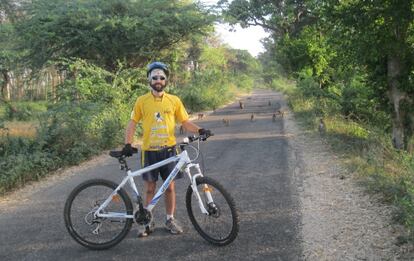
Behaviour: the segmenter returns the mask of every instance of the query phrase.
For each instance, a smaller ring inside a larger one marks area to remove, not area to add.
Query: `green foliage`
[[[351,157],[353,162],[357,162],[357,172],[365,174],[370,187],[373,191],[382,193],[388,201],[398,206],[400,211],[400,221],[405,224],[414,239],[414,208],[413,199],[414,183],[413,179],[414,171],[412,157],[408,152],[394,150],[388,136],[393,136],[395,148],[408,148],[414,132],[414,83],[413,79],[414,63],[414,1],[373,0],[369,1],[361,0],[339,1],[335,0],[319,1],[314,0],[300,1],[272,1],[238,0],[230,1],[222,0],[225,17],[232,23],[238,23],[245,27],[251,25],[259,25],[271,32],[271,36],[265,41],[266,52],[259,57],[264,69],[264,81],[273,87],[281,84],[279,78],[283,76],[294,78],[297,83],[296,88],[290,89],[290,105],[307,127],[315,128],[321,116],[325,120],[327,131],[326,137],[335,148]],[[403,137],[405,144],[400,144]]]
[[[184,88],[177,89],[177,94],[182,98],[183,102],[188,109],[188,110],[193,112],[198,111],[209,109],[214,109],[218,107],[222,104],[229,100],[231,96],[230,89],[230,85],[222,75],[220,76],[218,72],[215,73],[210,71],[210,72],[198,75],[196,77],[193,82]]]
[[[47,110],[47,102],[11,102],[8,106],[4,105],[0,106],[0,118],[10,121],[14,120],[23,121],[28,121],[33,120],[40,116],[44,112]]]
[[[117,69],[117,60],[122,61],[127,67],[131,67],[144,64],[150,59],[158,56],[161,50],[171,50],[175,44],[186,40],[191,35],[204,34],[205,30],[213,21],[211,17],[201,10],[194,4],[187,1],[147,0],[134,1],[130,0],[103,0],[73,1],[59,0],[55,1],[41,0],[29,2],[26,8],[29,15],[18,25],[18,30],[24,40],[24,46],[29,51],[28,60],[32,66],[39,68],[49,61],[58,59],[75,57],[85,59],[113,72]]]
[[[41,119],[41,123],[38,138],[44,145],[42,149],[49,152],[57,157],[58,156],[65,162],[71,164],[75,164],[95,153],[99,151],[100,147],[97,137],[91,132],[89,124],[96,113],[104,108],[98,104],[84,102],[72,103],[61,102],[50,108],[44,119]]]
[[[76,164],[99,152],[103,149],[113,148],[122,141],[123,131],[127,121],[130,110],[135,99],[134,91],[140,92],[137,74],[129,69],[121,70],[113,74],[100,68],[81,60],[67,61],[69,68],[77,73],[76,79],[66,81],[63,85],[59,86],[58,98],[57,102],[50,104],[46,112],[41,113],[39,119],[40,123],[36,139],[27,139],[4,136],[0,138],[0,155],[1,159],[0,186],[0,193],[25,183],[26,181],[36,179],[59,167]]]
[[[243,91],[248,91],[252,89],[258,77],[260,68],[252,56],[245,51],[237,50],[229,50],[223,47],[219,48],[214,48],[205,44],[197,57],[198,59],[199,68],[191,73],[191,77],[183,88],[178,88],[174,90],[183,100],[184,104],[188,107],[190,111],[197,111],[209,109],[214,109],[233,98],[235,94],[235,89]]]
[[[324,96],[318,100],[311,96],[305,96],[300,88],[290,88],[289,103],[296,116],[306,129],[316,130],[319,123],[320,112],[324,112],[323,117],[326,128],[326,132],[323,137],[342,158],[348,167],[350,173],[358,174],[359,181],[363,183],[369,191],[380,194],[386,202],[393,204],[397,207],[396,219],[406,226],[411,238],[413,238],[414,214],[414,185],[412,181],[414,174],[414,160],[411,153],[403,151],[395,151],[390,141],[389,136],[384,130],[381,118],[386,115],[376,116],[379,124],[374,124],[371,120],[364,123],[360,120],[354,121],[353,117],[345,118],[338,113],[327,113],[325,104],[321,103],[320,99],[324,100],[328,99]],[[355,99],[349,109],[358,111],[358,116],[365,110],[372,117],[375,113],[367,111],[371,106],[363,107],[365,99],[359,96],[366,94],[357,92],[353,94],[343,94]],[[362,86],[359,78],[351,86],[357,90]],[[361,107],[353,107],[356,105]]]
[[[55,86],[50,97],[54,99],[36,108],[37,104],[11,102],[17,109],[12,111],[1,107],[3,118],[25,120],[39,119],[37,137],[29,139],[10,137],[0,128],[2,135],[0,139],[0,193],[23,184],[29,180],[35,180],[51,171],[61,167],[77,163],[104,149],[112,148],[122,143],[125,126],[129,119],[131,109],[137,97],[149,91],[145,66],[150,60],[161,60],[168,63],[172,72],[167,90],[180,96],[190,111],[213,109],[232,99],[238,90],[248,91],[258,82],[261,68],[255,59],[245,51],[231,49],[222,45],[214,36],[206,36],[212,29],[213,16],[201,9],[199,4],[184,0],[173,1],[161,0],[94,0],[58,1],[35,0],[15,7],[22,8],[21,16],[12,23],[2,24],[0,30],[0,60],[0,67],[4,65],[9,75],[22,73],[15,68],[23,69],[26,75],[31,69],[34,74],[46,65],[55,67],[65,79],[59,86]],[[24,54],[24,64],[16,67],[19,57]]]
[[[56,159],[51,157],[48,153],[40,150],[40,144],[34,140],[16,137],[1,136],[0,141],[0,195],[11,189],[22,185],[31,180],[36,180],[42,176],[46,175],[50,169],[55,169],[57,164]]]

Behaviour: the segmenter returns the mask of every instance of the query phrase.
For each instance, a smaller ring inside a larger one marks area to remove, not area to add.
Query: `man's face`
[[[166,86],[166,76],[163,70],[159,69],[156,69],[152,70],[149,77],[150,77],[150,84],[151,88],[157,92],[162,92]]]

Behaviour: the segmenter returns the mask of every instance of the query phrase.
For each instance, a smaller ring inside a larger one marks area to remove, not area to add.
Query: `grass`
[[[20,101],[18,102],[11,102],[11,104],[16,111],[12,111],[8,110],[8,105],[7,107],[4,103],[0,103],[0,119],[12,121],[10,120],[16,120],[29,121],[40,114],[47,111],[48,103],[47,101]]]
[[[34,138],[36,137],[36,130],[38,126],[38,122],[36,121],[11,121],[9,122],[5,122],[4,125],[5,128],[1,130],[0,128],[0,130],[3,134],[7,134],[13,137],[17,137]]]

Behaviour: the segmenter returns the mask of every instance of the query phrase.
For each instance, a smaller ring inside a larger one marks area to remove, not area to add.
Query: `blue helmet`
[[[167,77],[168,79],[169,75],[169,70],[167,65],[161,62],[157,62],[159,61],[151,63],[147,67],[147,78],[153,69],[159,69],[163,70]]]

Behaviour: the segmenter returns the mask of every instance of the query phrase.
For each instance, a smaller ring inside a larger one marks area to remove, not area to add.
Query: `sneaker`
[[[174,218],[171,218],[166,221],[165,228],[173,234],[179,234],[183,233],[183,229],[182,228],[177,222]]]
[[[152,222],[150,224],[146,226],[141,230],[138,231],[138,237],[146,237],[153,232],[154,232],[155,224],[156,223]]]

